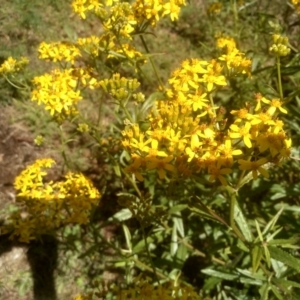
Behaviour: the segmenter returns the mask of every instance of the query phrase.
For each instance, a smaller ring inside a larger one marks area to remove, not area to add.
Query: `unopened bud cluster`
[[[132,95],[135,90],[140,86],[140,83],[136,80],[138,79],[130,79],[123,77],[121,77],[119,73],[117,73],[113,75],[111,79],[106,79],[102,80],[97,84],[107,93],[108,93],[117,100],[120,101],[127,100],[128,96]]]
[[[272,38],[273,38],[273,45],[269,48],[270,52],[278,56],[286,56],[290,53],[290,49],[288,45],[289,43],[288,38],[277,34],[274,34]]]

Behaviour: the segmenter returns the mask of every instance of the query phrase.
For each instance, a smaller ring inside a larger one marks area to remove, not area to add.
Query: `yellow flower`
[[[267,133],[261,134],[257,137],[257,143],[259,147],[259,149],[261,153],[269,149],[270,152],[272,157],[275,157],[281,150],[284,146],[284,142],[286,138],[284,132],[275,133],[269,132],[265,132]]]
[[[140,181],[143,181],[144,179],[142,175],[139,170],[141,166],[142,162],[142,159],[140,157],[136,157],[132,164],[131,164],[125,168],[124,167],[124,172],[132,174]]]
[[[240,149],[236,149],[232,148],[232,142],[228,137],[223,145],[222,143],[218,148],[218,150],[222,156],[218,157],[218,166],[231,166],[233,163],[233,156],[237,156],[243,154],[243,153]]]
[[[44,142],[44,137],[40,135],[38,135],[34,140],[34,142],[37,146],[41,146]]]
[[[41,76],[34,78],[33,82],[36,88],[32,92],[32,96],[31,101],[37,101],[40,105],[42,102],[45,106],[45,109],[49,111],[51,115],[60,119],[69,117],[78,113],[77,110],[77,105],[78,101],[82,99],[81,95],[79,90],[75,90],[77,85],[77,80],[73,77],[72,73],[73,69],[69,69],[63,70],[55,69],[49,74],[45,74]]]
[[[278,99],[272,99],[269,104],[270,106],[270,107],[267,111],[271,116],[275,113],[278,108],[282,113],[287,114],[287,110],[282,107],[283,102]]]
[[[176,170],[176,169],[173,165],[169,164],[173,159],[173,156],[170,156],[163,158],[147,157],[147,159],[149,163],[147,167],[149,169],[157,169],[158,174],[160,179],[164,179],[166,176],[166,170],[173,172],[177,171]]]
[[[169,15],[170,15],[171,20],[173,21],[178,19],[180,11],[180,6],[179,6],[173,1],[169,1],[171,2],[167,2],[163,7],[163,11],[164,9],[162,16]]]
[[[29,60],[25,57],[21,57],[19,61],[11,57],[8,57],[0,66],[0,74],[7,74],[17,72],[23,69],[29,62]]]
[[[255,180],[256,180],[258,176],[258,172],[264,176],[266,178],[270,177],[269,176],[269,174],[267,170],[262,167],[262,166],[268,162],[267,158],[262,158],[256,161],[248,161],[241,159],[238,160],[239,165],[240,164],[239,168],[242,170],[250,170],[252,173],[254,181]]]
[[[247,122],[246,123],[244,126],[240,127],[238,125],[234,124],[231,125],[230,128],[232,130],[229,134],[230,138],[236,139],[241,138],[242,138],[245,144],[248,148],[251,148],[252,146],[251,138],[252,138],[250,131],[251,127],[251,123]]]
[[[209,106],[205,103],[209,101],[209,100],[206,99],[207,93],[202,93],[199,89],[195,95],[190,95],[189,93],[188,98],[187,105],[192,105],[194,111],[196,111],[203,108]]]
[[[217,14],[221,11],[222,7],[223,6],[221,2],[216,2],[218,3],[214,3],[210,4],[208,8],[207,9],[207,13],[210,14]]]
[[[72,5],[74,12],[75,12],[80,15],[82,19],[86,19],[86,11],[90,11],[93,10],[96,12],[102,5],[99,0],[73,0]]]
[[[79,124],[78,125],[77,130],[80,132],[84,133],[85,132],[89,132],[89,125],[85,123],[81,123]]]
[[[201,142],[200,141],[199,137],[197,134],[193,134],[191,137],[191,146],[186,148],[185,151],[189,158],[188,161],[189,163],[195,156],[196,158],[199,157],[203,152],[202,147],[203,143]]]
[[[56,182],[44,182],[45,176],[47,175],[46,168],[50,168],[55,162],[51,159],[42,159],[29,166],[16,177],[14,185],[17,191],[17,201],[22,203],[22,211],[15,212],[10,218],[8,224],[14,236],[18,236],[20,240],[27,242],[31,239],[38,237],[39,235],[51,232],[59,227],[72,223],[87,224],[91,210],[99,201],[100,194],[91,181],[79,173],[74,173],[70,172],[65,176],[65,180]]]
[[[227,84],[227,82],[225,76],[221,75],[220,74],[221,70],[221,65],[214,60],[207,66],[207,73],[205,74],[203,74],[202,78],[198,81],[203,82],[205,82],[207,85],[207,91],[210,92],[213,90],[214,85],[226,86]]]
[[[40,45],[38,50],[40,59],[48,59],[54,62],[58,61],[62,61],[64,60],[68,62],[71,62],[72,65],[74,65],[76,56],[80,58],[81,54],[78,48],[74,45],[70,43],[63,42],[59,42],[51,43],[42,42]]]
[[[148,153],[150,148],[148,145],[150,144],[152,140],[151,138],[144,141],[144,134],[140,133],[139,136],[139,140],[132,138],[130,142],[130,146],[137,149],[138,150],[142,152],[144,152]]]
[[[216,166],[212,165],[208,168],[208,174],[210,175],[209,177],[209,181],[213,182],[215,179],[219,179],[223,186],[225,186],[228,184],[227,181],[223,175],[227,175],[233,172],[232,171],[232,170],[228,168],[224,168],[222,169]]]

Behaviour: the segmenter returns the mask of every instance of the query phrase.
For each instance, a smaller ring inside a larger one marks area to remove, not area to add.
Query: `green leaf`
[[[240,281],[241,283],[260,286],[264,283],[262,281],[254,279],[242,277],[241,276]]]
[[[275,259],[284,263],[292,268],[297,269],[295,270],[300,271],[300,260],[296,258],[287,252],[284,251],[279,248],[273,246],[269,246],[269,250],[271,257]]]
[[[239,238],[237,242],[237,247],[243,251],[249,253],[249,249]]]
[[[208,275],[219,278],[227,280],[237,280],[239,276],[238,275],[222,272],[211,269],[205,269],[201,270],[201,272],[207,275]]]
[[[109,221],[114,221],[116,220],[120,222],[130,219],[132,216],[132,214],[130,210],[126,208],[125,208],[121,210],[115,214],[110,218],[109,217]]]
[[[283,206],[277,213],[268,223],[265,228],[263,232],[263,234],[265,234],[272,230],[276,224],[277,221],[283,210]]]
[[[175,255],[178,248],[178,243],[177,228],[176,224],[174,220],[175,219],[177,218],[173,218],[173,222],[172,233],[170,247],[170,253],[172,257]]]
[[[283,247],[290,248],[294,248],[295,246],[293,245],[299,243],[299,237],[291,237],[293,238],[285,239],[277,239],[269,241],[268,244],[274,246],[279,245]]]
[[[204,291],[208,291],[213,290],[221,281],[222,283],[222,279],[221,278],[213,277],[209,277],[205,282],[202,289]]]
[[[176,258],[178,262],[183,264],[184,263],[186,259],[188,254],[188,250],[186,246],[182,243],[180,243],[178,249],[176,253]]]
[[[284,299],[283,296],[281,296],[276,286],[270,285],[271,289],[273,293],[277,298],[277,299],[282,300]]]
[[[151,243],[155,243],[156,245],[160,243],[165,240],[165,234],[168,233],[164,228],[147,237],[147,241],[148,245]],[[141,241],[136,244],[133,248],[133,252],[136,253],[138,253],[146,249],[145,240],[146,239],[142,239]]]
[[[248,270],[238,269],[237,267],[237,271],[243,275],[244,275],[248,277],[252,278],[256,280],[262,281],[266,281],[266,277],[264,275],[253,272],[252,272]]]
[[[267,264],[270,269],[271,266],[271,259],[269,251],[267,246],[265,244],[263,247],[265,255],[265,257]]]
[[[258,268],[262,258],[262,248],[259,246],[254,246],[252,250],[251,249],[252,266],[253,272],[256,272]]]
[[[170,208],[169,213],[169,214],[173,214],[177,212],[179,212],[189,207],[188,206],[187,204],[179,204],[181,205],[177,205]]]
[[[269,283],[265,283],[260,289],[259,291],[261,296],[261,300],[268,300],[269,296],[268,298],[270,286]]]
[[[295,281],[286,280],[281,278],[277,278],[273,277],[272,280],[272,282],[276,284],[278,286],[282,286],[286,288],[286,289],[290,289],[290,287],[300,288],[300,283],[294,282]]]
[[[281,75],[292,75],[298,72],[300,72],[300,67],[298,66],[292,66],[288,67],[282,67],[280,71],[281,71]]]
[[[287,269],[287,266],[283,263],[279,261],[272,258],[271,259],[271,264],[276,274],[276,277],[280,277]]]
[[[197,207],[194,205],[189,205],[189,209],[193,212],[205,217],[206,217],[215,221],[219,221],[220,222],[228,227],[229,227],[225,220],[224,220],[219,216],[211,209],[203,203],[202,202],[200,198],[196,196],[196,198],[198,201],[198,203],[196,203]]]
[[[262,242],[264,241],[262,233],[260,229],[260,227],[256,219],[255,222],[255,223],[258,235],[259,241]]]
[[[125,224],[122,224],[123,229],[126,241],[127,246],[129,251],[132,252],[132,249],[131,236],[130,232],[128,228]]]
[[[183,239],[185,237],[184,226],[182,218],[180,213],[181,212],[177,213],[175,217],[173,217],[173,221],[175,225],[177,230],[180,234]]]
[[[252,242],[253,239],[252,234],[249,227],[247,222],[242,212],[237,203],[236,204],[234,208],[234,218],[243,235],[248,242]]]

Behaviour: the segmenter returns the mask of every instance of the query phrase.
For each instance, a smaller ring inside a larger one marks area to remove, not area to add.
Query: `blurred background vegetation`
[[[15,247],[29,247],[32,259],[45,255],[55,262],[54,276],[57,299],[70,299],[80,292],[92,292],[104,282],[124,283],[124,277],[136,276],[142,270],[151,275],[151,262],[144,250],[145,244],[138,220],[130,217],[128,210],[121,207],[129,199],[132,189],[127,180],[121,177],[116,162],[122,154],[120,144],[112,139],[110,124],[112,117],[109,109],[103,122],[103,145],[99,147],[84,134],[72,141],[67,141],[75,131],[71,124],[63,124],[66,134],[61,140],[57,126],[46,113],[29,100],[29,90],[15,88],[1,77],[0,82],[1,139],[5,142],[11,133],[16,141],[0,147],[3,160],[0,164],[1,184],[5,192],[0,195],[1,219],[13,210],[13,201],[6,195],[12,191],[12,181],[4,180],[8,167],[16,176],[23,167],[36,158],[51,154],[62,164],[61,151],[67,154],[74,168],[89,176],[103,194],[100,207],[95,211],[90,225],[67,227],[57,232],[57,241],[42,241],[27,245],[10,243],[5,237],[1,241],[1,254],[8,253]],[[267,97],[277,97],[277,78],[274,59],[269,52],[273,34],[279,27],[284,35],[288,36],[292,49],[291,53],[282,60],[283,91],[288,115],[283,118],[287,125],[287,130],[293,141],[292,159],[285,162],[281,168],[271,169],[269,179],[260,178],[245,185],[239,192],[240,205],[247,217],[252,233],[257,235],[255,219],[263,229],[279,209],[285,207],[275,229],[282,228],[276,239],[294,238],[291,249],[284,249],[299,258],[298,242],[300,223],[300,175],[299,156],[300,118],[300,91],[299,16],[290,2],[281,0],[269,1],[260,0],[246,1],[219,1],[222,5],[219,11],[209,10],[216,1],[192,0],[183,9],[179,20],[174,22],[163,20],[157,27],[153,35],[146,36],[147,43],[157,65],[163,82],[167,81],[171,73],[186,58],[212,59],[220,54],[215,46],[216,36],[222,35],[234,37],[240,50],[253,61],[252,78],[232,79],[231,85],[234,89],[224,89],[217,94],[218,105],[225,106],[227,111],[243,107],[245,103],[253,101],[255,93],[260,93]],[[229,205],[224,196],[225,191],[207,183],[190,181],[178,184],[176,193],[173,185],[167,188],[163,182],[154,183],[154,177],[145,181],[144,200],[151,193],[153,209],[158,222],[172,219],[176,227],[169,227],[171,222],[163,221],[165,228],[146,228],[146,233],[154,264],[164,276],[181,275],[184,280],[200,291],[204,299],[282,299],[274,293],[267,298],[263,290],[264,283],[273,278],[287,278],[295,282],[300,282],[299,268],[272,260],[273,272],[268,279],[261,274],[254,275],[245,271],[251,265],[250,256],[220,223],[204,217],[200,202],[224,218],[228,218]],[[43,41],[69,41],[74,42],[77,38],[102,32],[96,20],[81,21],[71,10],[71,1],[48,0],[2,0],[0,10],[0,64],[10,56],[16,57],[25,56],[29,58],[30,64],[26,72],[15,79],[30,86],[33,77],[50,69],[51,65],[38,60],[37,47]],[[2,269],[0,276],[0,299],[33,299],[32,263],[30,272],[25,261],[13,272]],[[300,299],[300,286],[294,286],[294,290],[278,284],[280,293],[292,299]],[[156,89],[156,83],[150,75],[150,81],[141,78],[142,90],[149,97]],[[128,246],[125,237],[128,230],[132,233],[131,242],[135,256],[126,257],[121,250]],[[18,148],[20,142],[24,142],[24,131],[36,155]],[[43,147],[34,146],[32,141],[38,134],[46,138]],[[93,98],[82,107],[93,118]],[[64,166],[57,165],[53,179],[60,178]],[[16,154],[20,155],[23,161],[15,165],[10,153]],[[47,248],[57,247],[57,257],[52,257]],[[181,243],[179,248],[174,249],[171,242],[174,238]],[[199,210],[190,210],[187,204],[194,207],[199,205]],[[145,66],[145,73],[153,73],[149,66]],[[40,288],[50,288],[44,281]],[[5,159],[9,159],[9,165],[5,165]]]

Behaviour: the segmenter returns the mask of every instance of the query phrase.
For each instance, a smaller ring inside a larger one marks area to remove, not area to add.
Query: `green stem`
[[[215,121],[217,117],[216,111],[214,109],[214,101],[211,93],[210,92],[209,97],[212,108],[212,112],[213,110]],[[217,130],[220,130],[220,127],[218,122],[216,120],[216,126]]]
[[[98,109],[97,124],[98,128],[99,127],[101,119],[102,112],[103,102],[103,98],[104,94],[103,92],[100,98],[100,101]]]
[[[236,200],[235,191],[230,188],[226,189],[229,191],[230,199],[230,218],[229,223],[230,221],[230,226],[234,232],[241,241],[245,242],[245,239],[243,235],[237,227],[235,223],[234,216],[235,206],[237,201]]]
[[[160,87],[164,90],[165,90],[165,88],[163,82],[162,82],[157,70],[157,69],[152,58],[152,57],[149,56],[149,59],[155,74],[159,82]],[[150,52],[144,39],[143,35],[140,35],[140,38],[145,49],[148,54],[150,54]]]
[[[280,62],[280,58],[277,54],[276,60],[277,68],[278,84],[280,99],[282,102],[283,98],[283,93],[282,86],[281,75]]]
[[[18,89],[25,90],[26,88],[26,86],[22,87],[18,86],[8,79],[8,77],[4,75],[4,77],[9,84],[14,87]]]
[[[234,24],[235,34],[237,38],[238,28],[238,16],[237,5],[236,0],[232,0],[234,1],[231,1],[232,9],[234,17]]]
[[[144,269],[155,274],[156,274],[156,278],[158,276],[164,279],[168,279],[168,277],[154,268],[149,267],[149,266],[142,262],[133,255],[131,255],[129,259],[135,263],[140,269]],[[93,229],[93,232],[96,232],[94,236],[95,239],[95,237],[98,238],[98,237],[102,240],[98,242],[99,245],[101,241],[102,242],[114,250],[119,256],[123,257],[124,255],[124,254],[120,249],[120,247],[117,247],[107,240],[101,235],[99,233],[98,229],[91,225]],[[129,256],[125,256],[127,260],[128,257]]]
[[[150,267],[139,260],[133,257],[132,259],[139,268],[142,269],[149,271],[154,273],[154,270]],[[156,271],[156,274],[160,277],[165,280],[169,278],[168,277],[162,273],[158,271]]]
[[[237,190],[242,187],[240,185],[241,183],[241,182],[245,175],[246,170],[243,170],[240,176],[236,185],[236,190]]]
[[[130,182],[140,198],[142,197],[142,195],[138,187],[137,186],[135,181],[131,179],[129,175],[123,171],[123,173]]]
[[[63,134],[62,126],[59,126],[60,134],[61,141],[62,147],[62,151],[61,151],[64,161],[65,165],[66,165],[68,170],[72,169],[70,167],[70,166],[65,150],[65,140]]]
[[[120,102],[120,106],[124,111],[128,119],[131,123],[134,123],[133,120],[126,107],[123,103]]]

